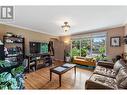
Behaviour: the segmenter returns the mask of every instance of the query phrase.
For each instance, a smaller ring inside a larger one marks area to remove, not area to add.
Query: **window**
[[[105,54],[106,50],[106,43],[105,39],[106,41],[106,37],[94,37],[96,38],[92,38],[92,55],[97,55],[102,52],[103,53]]]
[[[85,38],[81,40],[81,56],[85,57],[86,55],[90,55],[91,49],[91,43],[90,38]]]
[[[106,34],[104,35],[102,37],[102,35],[87,37],[86,37],[78,39],[73,39],[72,42],[71,52],[72,56],[80,56],[84,57],[88,55],[96,56],[96,55],[104,53],[102,54],[106,54]]]
[[[72,46],[71,53],[72,51],[72,56],[80,56],[80,40],[73,40],[72,42]]]

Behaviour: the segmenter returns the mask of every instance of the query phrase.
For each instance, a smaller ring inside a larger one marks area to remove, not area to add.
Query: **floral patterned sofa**
[[[86,81],[85,86],[86,89],[127,89],[127,67],[125,62],[121,59],[119,60],[115,63],[115,64],[111,62],[99,61],[96,67],[92,76]]]

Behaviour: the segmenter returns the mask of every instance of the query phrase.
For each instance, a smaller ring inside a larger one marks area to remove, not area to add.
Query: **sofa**
[[[90,78],[86,81],[85,86],[86,89],[127,89],[127,66],[125,62],[121,59],[119,60],[115,63],[115,64],[111,62],[101,61],[98,62],[96,67],[93,73]]]
[[[73,63],[81,65],[92,66],[96,66],[96,62],[94,58],[90,57],[84,57],[74,56],[73,59]]]

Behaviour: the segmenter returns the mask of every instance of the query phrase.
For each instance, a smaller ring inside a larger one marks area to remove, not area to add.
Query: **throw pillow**
[[[78,57],[80,56],[76,57],[78,59],[84,59],[84,57]]]
[[[90,57],[86,57],[85,60],[88,61],[92,61],[94,59]]]
[[[113,68],[116,73],[117,74],[120,68],[124,67],[123,66],[122,64],[124,64],[124,61],[122,60],[118,60],[114,65],[114,67]]]

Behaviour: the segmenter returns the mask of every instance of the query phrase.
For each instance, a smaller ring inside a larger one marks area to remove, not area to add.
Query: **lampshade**
[[[64,25],[60,27],[62,27],[64,31],[65,32],[66,32],[70,29],[70,25],[69,27],[68,22],[64,22]]]

